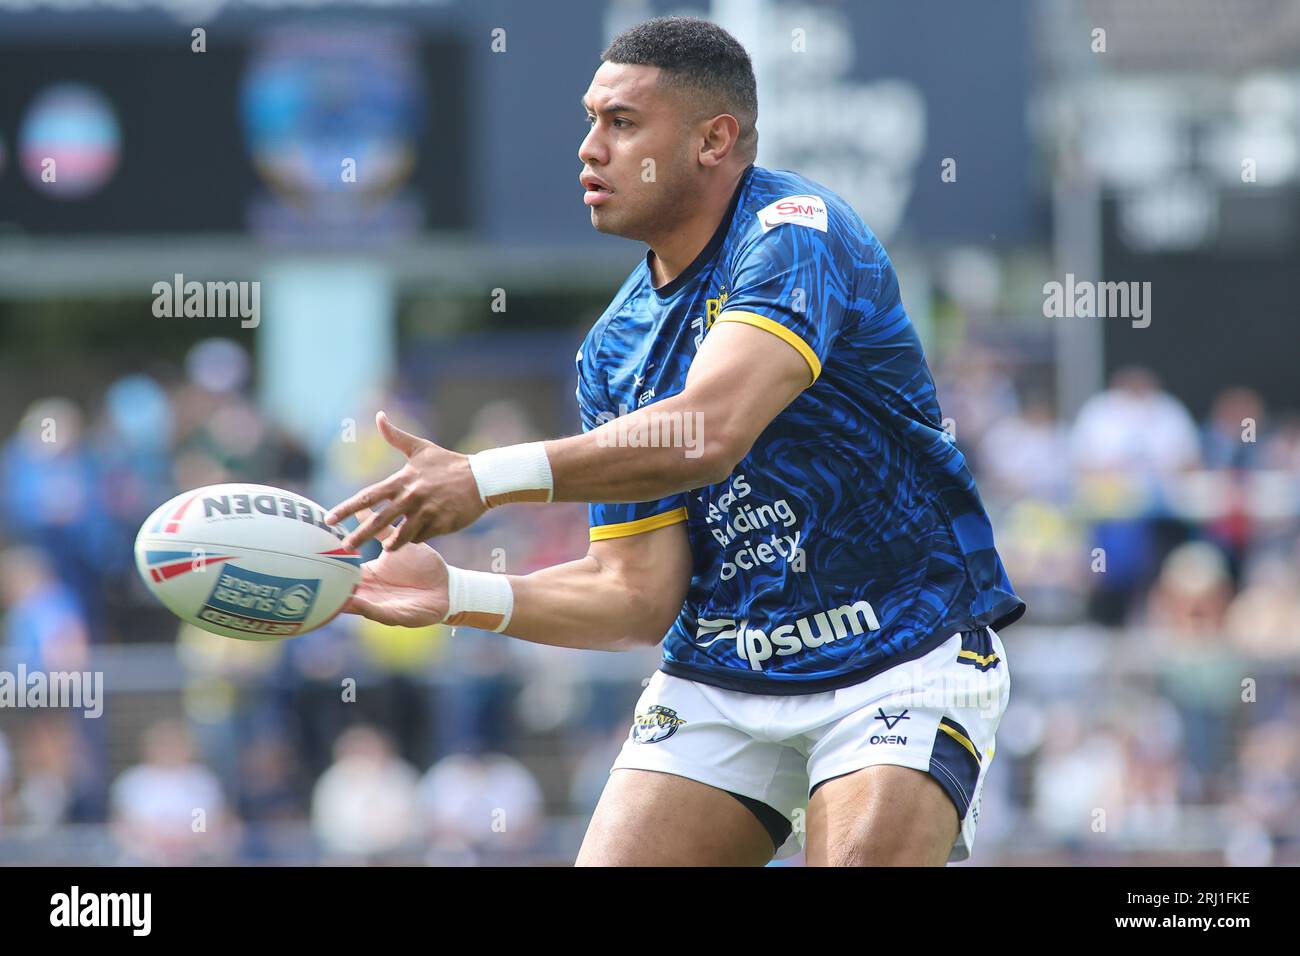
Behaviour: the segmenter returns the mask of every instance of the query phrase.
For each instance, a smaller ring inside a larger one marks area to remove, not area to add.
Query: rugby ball
[[[346,531],[325,525],[323,508],[307,498],[279,488],[255,484],[231,483],[208,486],[179,495],[159,507],[145,522],[135,540],[135,563],[149,590],[178,617],[215,634],[246,640],[275,640],[306,633],[325,624],[336,615],[361,579],[360,554],[340,547]]]

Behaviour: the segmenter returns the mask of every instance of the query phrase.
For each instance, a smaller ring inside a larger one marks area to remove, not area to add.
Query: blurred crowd
[[[570,858],[573,847],[554,823],[590,815],[654,656],[634,675],[596,680],[571,655],[489,634],[452,635],[446,627],[400,630],[345,616],[304,639],[265,643],[227,640],[181,625],[146,594],[133,567],[131,543],[143,519],[179,490],[233,479],[295,489],[327,505],[395,469],[401,459],[367,425],[346,439],[307,444],[278,428],[257,406],[248,355],[232,341],[208,340],[195,346],[171,378],[132,375],[115,382],[90,405],[52,396],[32,403],[0,452],[0,590],[4,666],[46,671],[87,669],[98,648],[169,648],[176,680],[116,692],[110,671],[105,717],[0,711],[0,859],[7,833],[48,833],[73,825],[107,826],[115,862],[295,861],[448,862]],[[1300,714],[1300,506],[1300,419],[1274,416],[1248,387],[1226,387],[1200,422],[1144,368],[1122,369],[1068,421],[1031,376],[984,350],[968,349],[936,367],[940,398],[954,438],[971,459],[1011,577],[1031,611],[1005,638],[1016,687],[987,786],[976,863],[1033,844],[1064,858],[1089,858],[1166,843],[1216,853],[1226,862],[1269,863],[1300,851],[1300,744],[1291,730]],[[580,556],[587,546],[583,506],[498,509],[467,531],[436,543],[454,565],[520,573]],[[541,438],[520,405],[501,401],[474,411],[456,447],[463,452]],[[400,384],[374,401],[406,429],[436,438],[431,411]]]
[[[1098,859],[1137,847],[1165,845],[1202,854],[1205,861],[1260,864],[1296,858],[1300,847],[1300,748],[1292,731],[1300,710],[1300,416],[1274,415],[1248,386],[1224,387],[1201,422],[1145,368],[1123,368],[1068,421],[1056,414],[1049,394],[1015,382],[1015,372],[986,352],[972,349],[941,369],[940,396],[958,441],[973,463],[1011,579],[1030,607],[1028,620],[1042,639],[1019,643],[1014,628],[1006,641],[1016,690],[999,732],[999,760],[990,773],[987,839],[1011,847],[1029,829],[1066,854]],[[1019,820],[1019,832],[999,829]]]

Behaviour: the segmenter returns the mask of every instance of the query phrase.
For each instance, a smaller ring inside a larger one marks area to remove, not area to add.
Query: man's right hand
[[[441,622],[448,611],[448,576],[446,563],[435,549],[414,541],[410,546],[395,550],[383,550],[378,558],[362,565],[362,580],[342,609],[343,613],[354,613],[383,624],[416,627],[427,626]],[[396,535],[399,528],[386,526],[375,536],[381,543]]]

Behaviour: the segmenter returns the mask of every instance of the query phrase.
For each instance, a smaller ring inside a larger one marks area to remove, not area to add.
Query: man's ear
[[[707,166],[719,166],[737,145],[740,131],[739,123],[733,115],[724,113],[716,116],[706,122],[699,157],[701,164]]]

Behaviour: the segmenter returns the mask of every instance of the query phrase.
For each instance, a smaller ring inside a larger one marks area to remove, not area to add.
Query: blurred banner
[[[1,174],[0,221],[33,235],[188,233],[230,233],[248,230],[265,239],[311,242],[332,231],[352,242],[408,235],[426,228],[461,228],[467,224],[467,195],[461,186],[470,155],[453,145],[464,141],[463,99],[450,93],[464,85],[463,51],[456,40],[428,38],[416,43],[395,28],[351,24],[326,26],[290,25],[260,33],[213,34],[206,52],[193,52],[181,32],[168,43],[133,36],[90,44],[74,39],[0,49],[0,129],[13,137],[12,160]]]
[[[709,4],[569,0],[561,22],[550,5],[503,2],[411,4],[194,3],[46,5],[0,0],[0,144],[8,144],[9,162],[0,161],[0,227],[38,235],[251,232],[269,241],[311,245],[342,235],[355,244],[427,230],[470,229],[483,239],[508,245],[601,244],[576,196],[583,119],[578,104],[609,35],[619,24],[670,12],[708,13]],[[885,239],[900,233],[917,242],[1020,241],[1043,236],[1046,224],[1030,183],[1032,152],[1026,109],[1032,81],[1029,3],[1019,0],[983,7],[955,7],[939,18],[905,5],[782,4],[774,10],[781,29],[762,31],[770,79],[760,96],[761,162],[777,168],[796,168],[842,193]],[[51,157],[61,171],[55,184],[41,178]]]

